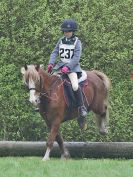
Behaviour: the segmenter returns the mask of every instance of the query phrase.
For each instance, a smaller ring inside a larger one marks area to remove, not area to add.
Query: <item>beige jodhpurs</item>
[[[71,82],[73,91],[77,91],[79,86],[78,84],[78,80],[77,73],[73,72],[73,73],[68,74],[68,76]]]

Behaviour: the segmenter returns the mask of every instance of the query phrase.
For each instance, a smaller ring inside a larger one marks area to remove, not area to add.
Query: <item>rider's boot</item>
[[[83,102],[83,97],[82,92],[80,88],[80,86],[77,91],[74,91],[75,98],[77,103],[78,109],[78,123],[81,129],[82,130],[86,130],[87,128],[86,115],[87,117],[87,110]]]

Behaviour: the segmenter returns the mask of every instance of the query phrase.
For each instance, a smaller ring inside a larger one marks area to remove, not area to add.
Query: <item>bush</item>
[[[0,73],[0,120],[1,124],[0,137],[1,140],[43,140],[47,138],[47,134],[48,132],[45,124],[38,113],[33,112],[34,107],[25,101],[28,99],[28,94],[24,88],[22,88],[22,79],[20,73],[20,69],[25,63],[30,64],[35,63],[44,64],[46,68],[51,53],[57,41],[62,35],[60,32],[60,25],[65,18],[73,18],[79,23],[79,29],[77,33],[83,44],[83,51],[81,59],[81,64],[84,69],[96,69],[102,71],[108,75],[112,82],[112,89],[110,95],[110,131],[108,136],[103,138],[97,133],[91,113],[88,116],[89,129],[83,134],[81,134],[77,123],[73,121],[64,124],[61,129],[65,140],[90,141],[132,141],[131,137],[133,133],[131,123],[132,123],[133,87],[133,81],[130,77],[133,70],[132,59],[133,49],[132,51],[133,40],[131,39],[132,33],[132,15],[133,17],[132,5],[133,5],[131,0],[120,0],[116,1],[112,0],[98,0],[100,1],[90,0],[79,1],[75,0],[67,1],[63,1],[57,0],[56,3],[52,0],[48,1],[38,0],[40,1],[27,1],[23,0],[13,1],[7,1],[2,0],[0,4],[1,6],[1,14],[0,18],[1,22],[0,31],[1,36],[0,40],[1,46]]]

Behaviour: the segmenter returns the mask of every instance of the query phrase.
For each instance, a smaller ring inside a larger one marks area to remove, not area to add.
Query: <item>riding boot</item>
[[[74,95],[77,103],[78,109],[78,115],[79,113],[78,118],[78,123],[80,127],[82,130],[86,130],[87,126],[86,119],[87,114],[87,110],[83,102],[83,97],[82,92],[80,88],[80,86],[77,91],[74,91]]]

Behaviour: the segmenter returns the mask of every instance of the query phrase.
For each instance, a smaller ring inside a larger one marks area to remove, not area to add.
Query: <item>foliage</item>
[[[81,64],[84,69],[96,69],[102,71],[108,75],[112,82],[112,87],[110,95],[110,131],[108,136],[104,138],[97,133],[93,120],[91,112],[88,117],[88,122],[89,128],[85,133],[81,134],[77,122],[73,121],[64,124],[61,128],[65,140],[90,141],[132,141],[133,132],[132,128],[133,108],[133,79],[129,78],[133,70],[133,64],[132,60],[133,52],[132,48],[133,44],[132,36],[133,30],[132,26],[133,6],[132,0],[120,0],[116,1],[112,0],[69,0],[67,1],[57,0],[56,3],[52,0],[41,0],[35,1],[17,0],[19,1],[12,0],[8,1],[2,0],[0,3],[1,14],[0,19],[1,23],[0,28],[0,41],[1,47],[0,70],[0,122],[1,126],[0,135],[0,140],[45,140],[48,132],[45,124],[38,113],[33,113],[34,107],[25,101],[28,99],[28,94],[23,87],[22,79],[20,73],[20,69],[25,63],[30,64],[35,63],[44,64],[46,68],[49,58],[49,57],[59,37],[61,37],[60,29],[60,25],[65,18],[72,18],[76,20],[79,25],[79,29],[77,33],[82,42],[83,47],[83,51],[81,59]]]
[[[50,161],[44,162],[41,161],[41,158],[35,157],[18,157],[20,158],[14,157],[8,157],[4,158],[4,157],[0,159],[1,173],[1,177],[12,177],[12,176],[16,177],[21,176],[26,177],[30,177],[30,176],[34,177],[38,176],[41,177],[45,176],[50,177],[66,177],[64,176],[75,177],[73,176],[79,177],[83,176],[86,177],[90,176],[101,177],[105,176],[112,177],[116,176],[119,177],[132,177],[133,164],[133,160],[122,160],[114,159],[116,160],[105,159],[95,160],[95,159],[69,160],[51,159]]]

